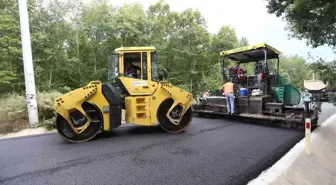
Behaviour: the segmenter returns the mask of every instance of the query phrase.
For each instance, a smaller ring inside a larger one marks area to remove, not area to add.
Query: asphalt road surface
[[[139,184],[154,185],[167,184],[171,185],[188,184],[192,185],[233,184],[245,184],[275,162],[304,136],[302,132],[280,128],[275,128],[220,119],[193,118],[193,122],[186,132],[174,135],[163,132],[159,127],[130,127],[118,128],[110,134],[101,136],[94,140],[80,144],[72,144],[65,141],[57,134],[52,134],[34,137],[28,137],[17,139],[0,140],[0,184],[37,185],[60,184],[64,185],[81,184],[135,185]],[[320,118],[321,123],[331,115],[336,112],[335,108],[328,105],[323,105],[323,112]]]

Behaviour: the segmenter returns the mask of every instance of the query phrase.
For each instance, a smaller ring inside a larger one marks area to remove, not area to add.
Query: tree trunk
[[[77,52],[77,59],[80,60],[79,45],[78,31],[78,27],[76,30],[76,38]],[[81,70],[80,69],[81,65],[79,65],[77,66],[78,72],[79,82],[81,78]]]
[[[79,60],[79,42],[78,33],[78,29],[76,29],[76,35],[77,49],[77,57]]]
[[[10,58],[11,55],[8,48],[7,50],[8,55],[9,59],[8,57],[9,61],[10,72],[12,72],[13,74],[12,62]],[[15,92],[15,88],[14,83],[11,84],[12,88],[12,92],[14,93]],[[9,41],[7,38],[7,43],[9,46]]]
[[[96,73],[97,67],[97,57],[96,48],[94,52],[95,57],[94,64],[94,73]]]
[[[191,77],[191,94],[193,94],[193,79]]]
[[[49,79],[48,87],[50,90],[52,79],[52,70],[53,72],[52,68],[53,69],[51,64],[50,68]]]

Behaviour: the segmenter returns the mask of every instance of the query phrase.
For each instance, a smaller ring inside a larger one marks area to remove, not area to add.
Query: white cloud
[[[336,58],[332,51],[332,49],[327,47],[321,47],[313,49],[306,45],[305,42],[292,38],[288,39],[288,32],[284,30],[286,25],[286,24],[282,19],[267,13],[266,4],[268,3],[264,0],[183,0],[165,0],[164,2],[170,5],[171,10],[176,11],[182,11],[188,8],[198,9],[207,22],[209,32],[217,33],[222,25],[229,25],[235,28],[238,37],[247,37],[250,44],[265,42],[278,49],[284,54],[289,55],[295,55],[295,54],[306,57],[308,52],[315,56],[327,59],[332,59]],[[119,6],[125,3],[137,2],[142,4],[145,9],[150,5],[159,1],[160,0],[109,0],[113,6]]]

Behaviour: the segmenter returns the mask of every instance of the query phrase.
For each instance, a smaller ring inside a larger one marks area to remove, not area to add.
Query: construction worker
[[[218,90],[222,90],[223,91],[226,98],[227,106],[227,112],[232,115],[235,114],[234,109],[235,105],[234,100],[235,100],[235,96],[234,94],[235,90],[233,89],[235,89],[234,84],[232,81],[232,79],[230,79]]]
[[[126,62],[125,65],[125,75],[128,77],[134,78],[138,78],[137,71],[138,70],[139,70],[141,69],[136,66],[131,62]]]

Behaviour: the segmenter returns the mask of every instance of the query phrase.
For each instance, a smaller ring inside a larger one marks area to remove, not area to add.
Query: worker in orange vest
[[[220,90],[222,90],[223,91],[226,98],[227,112],[232,115],[235,114],[234,107],[235,109],[235,102],[234,104],[235,98],[235,93],[234,95],[235,90],[235,86],[231,79],[229,79],[226,83],[221,86]]]

